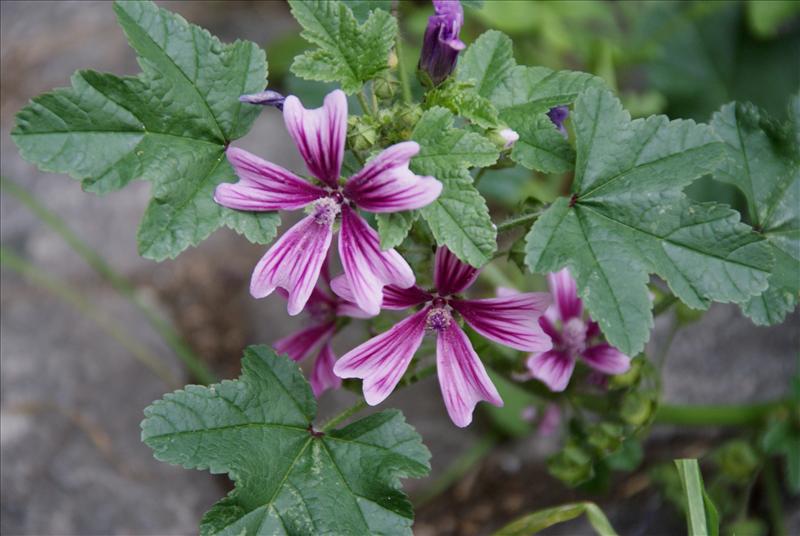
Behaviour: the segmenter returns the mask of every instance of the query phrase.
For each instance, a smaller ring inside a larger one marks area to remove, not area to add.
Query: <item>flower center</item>
[[[315,222],[321,225],[331,225],[341,211],[341,195],[338,199],[333,196],[319,199],[313,203],[312,214]]]
[[[441,332],[448,328],[452,320],[452,315],[445,306],[437,306],[435,305],[428,313],[426,317],[426,330]]]
[[[309,301],[306,306],[305,310],[314,321],[318,323],[326,322],[335,318],[335,312],[329,303],[323,302],[313,302]]]
[[[576,317],[569,320],[562,326],[562,337],[564,349],[572,356],[582,353],[586,348],[586,325],[582,319]]]

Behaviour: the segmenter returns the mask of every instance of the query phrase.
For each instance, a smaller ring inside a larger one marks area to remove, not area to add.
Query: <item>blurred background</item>
[[[203,512],[229,489],[227,479],[159,464],[138,438],[143,408],[167,391],[194,380],[207,368],[219,377],[237,377],[242,348],[251,343],[269,343],[302,325],[302,319],[288,317],[279,296],[254,301],[247,292],[250,273],[264,249],[225,229],[173,261],[157,264],[136,255],[135,231],[148,199],[148,184],[134,183],[103,198],[82,192],[79,183],[66,176],[43,173],[21,159],[9,135],[17,111],[34,95],[68,83],[73,70],[90,68],[126,76],[140,71],[107,2],[5,2],[0,3],[1,79],[0,142],[3,185],[0,212],[3,259],[0,283],[1,427],[1,533],[10,535],[135,534],[193,534]],[[704,2],[540,2],[487,0],[481,10],[468,6],[462,39],[468,43],[489,27],[512,35],[518,63],[590,71],[606,79],[635,117],[656,113],[707,121],[713,111],[731,100],[750,100],[782,119],[789,95],[800,88],[800,1]],[[674,506],[674,482],[660,476],[665,463],[682,456],[707,457],[704,468],[724,517],[729,521],[741,516],[741,501],[752,494],[750,517],[767,516],[758,481],[730,479],[725,462],[740,468],[747,463],[718,454],[732,436],[732,431],[656,427],[626,472],[612,470],[596,485],[571,490],[548,474],[544,459],[559,448],[560,438],[530,435],[512,440],[496,416],[480,411],[473,427],[457,430],[448,420],[434,379],[394,394],[386,404],[403,410],[433,453],[431,477],[406,484],[417,505],[416,535],[486,534],[525,512],[575,499],[596,500],[621,534],[680,534],[686,530],[681,512]],[[679,327],[674,314],[660,318],[647,354],[663,360],[663,397],[673,403],[740,403],[772,399],[788,392],[790,376],[797,374],[800,318],[796,312],[781,327],[755,327],[732,306],[714,305],[702,319]],[[297,79],[288,72],[293,57],[305,47],[285,2],[157,2],[227,41],[243,38],[258,42],[267,50],[271,88],[298,95],[309,105],[316,105],[330,87]],[[303,164],[285,132],[279,111],[266,109],[239,145],[292,170]],[[556,194],[548,178],[521,169],[487,173],[480,186],[490,203],[512,205],[532,195],[543,199]],[[428,1],[399,3],[406,43],[403,60],[413,72],[430,6]],[[745,207],[735,189],[703,179],[689,189],[693,197]],[[352,392],[324,394],[323,417],[355,401]],[[784,497],[788,534],[800,534],[800,503]],[[578,522],[559,526],[552,534],[589,534],[589,527]],[[339,355],[361,339],[357,331],[336,338]],[[756,521],[748,534],[764,534]]]

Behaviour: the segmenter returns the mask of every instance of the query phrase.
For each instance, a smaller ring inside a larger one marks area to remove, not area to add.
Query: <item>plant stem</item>
[[[96,308],[78,292],[17,255],[5,247],[0,245],[0,265],[12,270],[28,280],[33,285],[44,289],[54,294],[77,309],[80,313],[94,321],[103,330],[169,386],[173,388],[178,387],[178,382],[171,372],[160,359],[137,341],[128,335],[124,328],[111,320],[108,314]]]
[[[767,459],[762,472],[764,488],[765,486],[767,504],[772,532],[773,536],[786,536],[786,530],[783,517],[782,503],[779,484],[775,474],[775,468],[773,460]]]
[[[499,233],[521,226],[523,226],[534,221],[543,214],[543,210],[510,218],[496,225],[497,231]]]
[[[367,404],[365,400],[361,399],[355,404],[347,408],[329,420],[321,429],[322,432],[328,432],[338,424],[358,412],[367,407]]]
[[[398,29],[395,46],[398,64],[397,67],[402,90],[402,96],[404,104],[411,104],[412,98],[410,83],[403,60],[402,46],[402,38],[401,33]]]
[[[327,432],[346,419],[367,407],[366,403],[362,398],[352,406],[348,407],[325,423],[321,429],[322,432]],[[412,374],[402,380],[398,385],[396,391],[414,384],[424,379],[433,374],[436,370],[435,363],[419,371]]]
[[[208,384],[215,382],[216,377],[193,352],[167,321],[154,311],[138,296],[135,288],[128,280],[116,272],[102,257],[72,231],[64,221],[44,206],[28,192],[14,182],[4,177],[0,177],[0,188],[16,198],[52,230],[56,233],[99,275],[104,279],[119,293],[137,308],[187,368],[192,376],[201,383]]]
[[[493,448],[499,441],[499,437],[493,433],[482,437],[464,453],[448,466],[444,473],[431,483],[426,490],[413,500],[415,507],[419,507],[429,502],[446,491],[465,476],[469,471],[489,454]]]
[[[664,312],[679,300],[675,295],[671,294],[661,299],[653,308],[653,316],[657,316]]]
[[[787,400],[779,400],[770,402],[753,404],[723,405],[677,405],[665,404],[658,407],[655,417],[655,423],[688,426],[751,426],[759,424],[771,413],[785,405]]]
[[[379,107],[377,96],[374,89],[374,86],[371,82],[370,87],[370,91],[372,107],[374,117],[378,117]]]
[[[356,93],[356,96],[360,105],[362,109],[363,114],[367,115],[372,116],[372,113],[365,96],[363,91]]]

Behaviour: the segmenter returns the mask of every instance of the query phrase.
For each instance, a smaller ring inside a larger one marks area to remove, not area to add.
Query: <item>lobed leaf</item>
[[[794,96],[790,108],[790,123],[784,127],[773,122],[761,111],[753,105],[732,103],[726,105],[712,117],[711,126],[725,143],[727,157],[715,171],[715,179],[732,184],[741,190],[747,200],[749,221],[766,239],[775,258],[775,264],[766,291],[741,304],[743,312],[759,325],[780,323],[797,305],[800,292],[800,172],[800,128],[800,96]]]
[[[101,194],[122,188],[134,179],[151,181],[153,196],[138,233],[140,254],[156,260],[175,257],[187,247],[196,245],[223,224],[245,234],[249,240],[265,243],[274,238],[279,219],[274,213],[235,213],[212,202],[215,185],[237,179],[224,157],[226,144],[246,134],[260,110],[238,102],[238,95],[262,90],[266,83],[267,66],[264,52],[253,43],[240,41],[226,46],[204,30],[149,2],[120,2],[113,5],[119,21],[137,55],[143,72],[135,78],[80,70],[73,75],[71,88],[63,88],[38,96],[19,112],[12,136],[23,157],[46,171],[65,173],[81,181],[85,190]]]
[[[546,114],[552,107],[571,104],[580,93],[590,87],[605,87],[602,79],[587,73],[567,71],[556,71],[543,67],[518,66],[514,60],[511,39],[501,32],[490,30],[481,35],[465,52],[459,64],[457,75],[458,80],[472,83],[474,92],[479,96],[488,100],[496,110],[500,120],[518,133],[520,137],[511,153],[512,160],[528,168],[548,173],[561,173],[571,169],[574,161],[574,152],[567,141],[557,130]]]
[[[526,262],[533,272],[553,272],[567,265],[577,280],[582,299],[610,342],[631,356],[642,350],[652,327],[651,305],[647,290],[648,275],[653,272],[664,279],[678,298],[693,308],[706,308],[711,301],[743,302],[765,290],[773,261],[768,243],[739,220],[738,212],[721,205],[691,203],[681,190],[692,181],[714,170],[724,148],[709,127],[689,121],[668,121],[663,115],[633,121],[610,92],[590,88],[576,100],[574,116],[577,149],[576,172],[571,198],[559,198],[535,224],[526,238]]]
[[[205,387],[191,385],[167,395],[146,409],[142,429],[142,440],[152,448],[157,459],[186,467],[227,474],[235,483],[235,489],[206,513],[201,523],[201,535],[310,534],[411,534],[412,505],[400,489],[399,478],[425,476],[429,470],[429,454],[415,430],[405,423],[401,413],[393,410],[376,413],[340,429],[323,434],[313,431],[312,424],[318,407],[309,386],[295,363],[264,346],[251,346],[245,352],[241,378]]]
[[[388,69],[388,59],[397,34],[397,21],[388,12],[363,2],[355,4],[360,14],[370,11],[365,21],[360,25],[349,6],[336,0],[290,0],[291,12],[303,28],[302,37],[318,47],[295,58],[291,70],[297,76],[311,80],[340,83],[342,90],[349,94],[359,92],[364,83],[379,76]]]
[[[453,127],[454,116],[446,109],[435,107],[425,112],[412,133],[412,139],[420,144],[420,152],[411,162],[411,170],[418,174],[434,176],[443,183],[444,188],[439,198],[421,211],[439,245],[445,245],[464,262],[479,267],[490,261],[496,249],[496,230],[491,220],[486,202],[474,186],[468,167],[485,167],[494,164],[498,157],[498,151],[493,143],[479,134]]]

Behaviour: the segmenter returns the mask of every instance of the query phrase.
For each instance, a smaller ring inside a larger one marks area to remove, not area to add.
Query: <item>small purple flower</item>
[[[336,359],[332,347],[332,340],[335,334],[337,317],[345,316],[355,318],[366,318],[370,316],[353,303],[340,298],[330,291],[330,279],[327,258],[321,270],[324,286],[318,283],[309,297],[304,310],[310,317],[311,325],[275,342],[273,346],[278,353],[286,353],[293,361],[299,361],[310,355],[314,350],[319,349],[310,378],[313,393],[317,398],[327,389],[338,389],[341,385],[341,379],[332,372]],[[285,291],[280,293],[286,295]]]
[[[450,75],[455,68],[459,52],[465,48],[465,44],[459,39],[459,34],[463,21],[463,10],[458,0],[433,0],[434,9],[436,14],[430,17],[425,33],[418,69],[427,73],[434,85],[438,85]]]
[[[569,115],[569,110],[568,106],[558,106],[550,109],[547,113],[548,116],[552,122],[557,128],[562,135],[566,138],[568,135],[564,123]]]
[[[543,437],[548,437],[553,435],[558,429],[561,423],[561,411],[558,405],[554,403],[548,403],[545,406],[537,427],[537,433]],[[534,406],[526,406],[521,413],[521,417],[524,421],[532,423],[539,417],[539,410]]]
[[[536,321],[550,303],[550,296],[545,293],[522,293],[499,298],[470,300],[459,297],[477,278],[479,270],[461,262],[447,249],[441,246],[436,253],[434,276],[436,290],[429,292],[415,285],[406,289],[390,286],[384,287],[384,309],[399,310],[422,305],[421,309],[385,332],[367,341],[344,355],[334,366],[335,375],[344,378],[362,378],[365,401],[371,405],[377,405],[390,395],[403,375],[427,331],[437,336],[437,368],[440,386],[448,413],[455,424],[461,428],[470,424],[475,405],[482,399],[501,407],[503,402],[458,321],[458,315],[477,332],[491,340],[522,351],[547,351],[553,344]],[[349,301],[352,295],[347,279],[341,277],[333,279],[332,288],[341,297]]]
[[[381,251],[378,235],[358,213],[358,208],[375,213],[389,213],[420,208],[434,201],[441,194],[442,184],[432,177],[414,175],[408,168],[410,159],[419,152],[419,145],[412,141],[396,144],[380,152],[360,171],[346,181],[340,178],[347,126],[347,99],[342,91],[336,90],[325,97],[323,107],[307,111],[295,95],[285,98],[283,116],[288,130],[316,181],[312,183],[275,164],[263,160],[241,149],[229,147],[226,156],[239,177],[238,183],[223,183],[217,187],[214,198],[220,205],[243,211],[266,211],[308,209],[308,215],[283,234],[271,247],[256,266],[251,279],[250,292],[256,298],[262,298],[281,287],[288,292],[288,313],[293,316],[301,312],[313,291],[332,241],[335,222],[340,222],[338,248],[345,274],[353,287],[354,303],[373,316],[380,311],[383,285],[391,284],[403,288],[412,287],[415,278],[410,266],[394,249]]]
[[[527,361],[527,366],[531,375],[544,383],[554,392],[561,392],[567,387],[577,359],[581,359],[595,370],[604,374],[622,374],[630,368],[630,358],[608,343],[600,342],[591,346],[589,342],[602,336],[598,324],[589,318],[585,320],[583,316],[583,305],[577,294],[576,283],[566,268],[558,272],[549,274],[548,281],[554,301],[545,314],[539,318],[539,323],[542,328],[552,339],[554,347],[548,351],[531,354]]]
[[[258,93],[242,95],[239,97],[239,101],[242,102],[252,104],[268,106],[272,106],[282,111],[284,105],[285,97],[281,94],[275,91],[270,90],[266,90]]]

